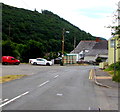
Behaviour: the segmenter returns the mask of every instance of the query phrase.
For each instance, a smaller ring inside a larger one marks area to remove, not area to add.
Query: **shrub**
[[[120,69],[120,62],[117,62],[116,65],[116,70],[119,71]],[[114,63],[110,65],[109,68],[109,69],[114,70]]]
[[[120,70],[116,72],[116,76],[113,76],[112,79],[113,81],[120,82]]]
[[[117,62],[116,65],[116,74],[117,75],[113,75],[112,80],[118,82],[120,82],[120,62]],[[110,65],[106,70],[107,71],[114,71],[114,63]],[[112,73],[114,74],[114,72]]]

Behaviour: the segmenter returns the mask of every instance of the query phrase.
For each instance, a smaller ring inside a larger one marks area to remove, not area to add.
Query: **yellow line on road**
[[[91,79],[93,79],[93,75],[94,73],[93,69],[91,69],[89,75],[89,79],[93,80]]]

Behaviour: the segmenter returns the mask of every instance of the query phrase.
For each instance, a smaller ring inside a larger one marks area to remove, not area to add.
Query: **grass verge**
[[[8,82],[13,80],[22,78],[23,77],[28,75],[6,75],[4,76],[0,76],[0,83],[3,83]]]
[[[107,70],[106,68],[105,71],[110,72],[108,73],[112,75],[112,80],[118,82],[120,82],[120,62],[117,62],[116,65],[116,75],[114,75],[114,64],[110,64],[112,65],[108,66]]]

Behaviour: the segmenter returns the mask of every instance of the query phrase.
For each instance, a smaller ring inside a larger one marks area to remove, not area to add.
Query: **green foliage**
[[[114,72],[112,72],[113,74],[113,79],[112,77],[113,81],[120,82],[120,62],[117,62],[115,66],[117,67],[115,67],[116,69],[116,75],[114,77]],[[114,63],[110,65],[106,70],[107,71],[114,71]]]
[[[116,65],[116,70],[119,71],[120,69],[120,62],[117,62]],[[109,69],[114,70],[114,63],[110,65],[109,68]]]
[[[116,74],[117,75],[113,76],[113,80],[117,82],[120,82],[120,62],[117,62],[115,66],[117,67],[115,67],[116,69]],[[114,64],[111,64],[110,67],[110,69],[114,70]]]
[[[13,41],[8,40],[6,41],[2,41],[2,55],[7,56],[7,55],[10,56],[18,57],[20,55],[16,48],[16,43],[11,42]]]
[[[99,56],[96,60],[96,62],[102,62],[102,58],[100,57]]]
[[[2,18],[3,22],[2,27],[2,36],[3,44],[2,42],[3,50],[3,55],[9,55],[17,57],[19,57],[22,62],[28,62],[29,57],[30,58],[34,58],[46,56],[46,54],[53,52],[59,53],[57,52],[61,51],[61,50],[62,30],[64,28],[70,31],[70,33],[69,34],[65,34],[65,52],[69,52],[73,50],[74,46],[74,37],[76,37],[76,45],[82,40],[95,40],[95,37],[90,34],[83,31],[57,15],[52,13],[52,12],[46,10],[42,10],[42,14],[37,11],[33,11],[17,8],[3,4],[2,5]],[[50,58],[52,57],[51,55]]]
[[[118,38],[120,38],[120,25],[118,26],[113,26],[110,28],[114,29],[115,32],[112,32],[112,35],[119,35]],[[119,20],[120,22],[120,19]]]
[[[118,82],[120,82],[120,71],[119,69],[116,73],[116,76],[113,76],[112,80]]]
[[[58,57],[58,53],[56,52],[51,52],[49,53],[45,56],[43,57],[48,60],[54,59]]]

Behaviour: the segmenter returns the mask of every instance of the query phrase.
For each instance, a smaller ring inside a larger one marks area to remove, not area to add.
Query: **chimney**
[[[96,37],[96,42],[100,42],[101,41],[99,37]]]

